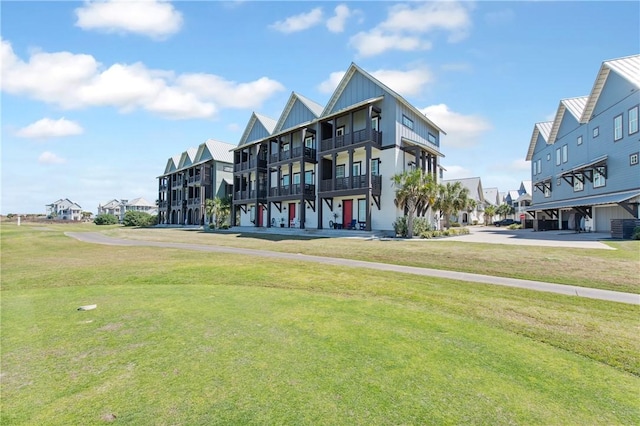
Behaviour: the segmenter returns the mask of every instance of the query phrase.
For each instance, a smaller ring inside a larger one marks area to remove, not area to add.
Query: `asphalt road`
[[[442,270],[344,259],[260,250],[197,244],[128,240],[109,237],[100,233],[90,232],[68,232],[64,234],[83,242],[116,246],[162,247],[208,252],[229,253],[234,254],[313,262],[325,264],[358,268],[362,268],[450,279],[468,282],[499,285],[587,298],[639,305],[640,301],[640,295],[636,294],[535,281]]]

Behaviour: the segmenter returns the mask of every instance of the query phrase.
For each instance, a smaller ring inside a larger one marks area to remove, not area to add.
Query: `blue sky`
[[[327,2],[189,1],[159,2],[150,0],[135,2],[6,2],[1,2],[1,88],[2,174],[1,213],[45,213],[45,204],[67,197],[89,211],[112,199],[143,197],[152,202],[157,198],[157,176],[162,174],[168,158],[212,138],[236,145],[253,111],[277,119],[293,90],[323,105],[352,61],[409,100],[448,133],[441,141],[446,179],[480,176],[484,187],[498,187],[501,192],[517,188],[522,180],[530,179],[529,164],[524,161],[534,123],[553,119],[560,99],[589,94],[602,61],[640,52],[640,6],[638,2],[467,2]]]

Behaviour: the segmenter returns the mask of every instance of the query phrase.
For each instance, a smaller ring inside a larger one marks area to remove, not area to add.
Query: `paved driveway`
[[[613,248],[601,242],[611,239],[610,233],[576,233],[572,231],[535,231],[528,229],[510,230],[502,227],[486,226],[469,227],[470,234],[442,239],[428,240],[431,241],[460,241],[486,243],[501,244],[528,245],[560,247],[588,248],[613,250]]]

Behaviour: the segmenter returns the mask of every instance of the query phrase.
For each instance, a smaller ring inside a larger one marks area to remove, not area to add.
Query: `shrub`
[[[406,237],[408,232],[406,217],[403,216],[394,221],[392,225],[394,229],[395,235],[401,237]]]
[[[461,226],[460,223],[456,222],[452,222],[450,225],[451,228],[456,228]]]
[[[640,240],[640,226],[636,226],[633,231],[632,238],[634,240]]]
[[[507,225],[507,229],[513,230],[518,229],[522,229],[522,225],[520,224],[512,224],[508,226]]]
[[[478,220],[473,220],[472,225],[478,225]]]
[[[432,229],[430,224],[426,217],[419,217],[415,218],[414,217],[413,228],[413,234],[416,235],[420,235]]]
[[[142,227],[147,226],[151,226],[156,225],[157,217],[145,212],[135,211],[129,211],[125,213],[123,221],[124,226],[137,226]]]
[[[115,215],[111,214],[107,214],[103,213],[104,214],[100,214],[95,217],[94,222],[97,225],[111,225],[116,224],[118,223],[118,219]]]

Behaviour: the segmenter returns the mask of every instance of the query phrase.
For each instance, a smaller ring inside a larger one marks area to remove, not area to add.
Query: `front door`
[[[343,200],[343,228],[347,228],[350,224],[352,220],[353,210],[353,200],[348,199],[350,200]]]
[[[289,208],[288,206],[289,212],[289,226],[291,226],[291,222],[292,224],[296,217],[296,203],[289,203]]]

